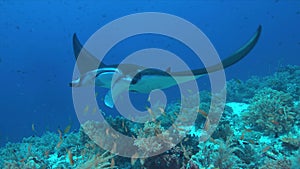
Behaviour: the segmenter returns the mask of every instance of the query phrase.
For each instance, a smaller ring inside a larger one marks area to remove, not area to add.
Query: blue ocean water
[[[282,66],[291,65],[300,65],[299,55],[300,51],[300,2],[275,0],[265,1],[233,1],[227,2],[222,0],[210,1],[154,1],[150,0],[137,2],[115,1],[65,1],[61,0],[51,1],[12,1],[0,0],[0,51],[1,97],[0,142],[3,147],[8,142],[20,142],[25,137],[42,135],[47,131],[57,132],[57,129],[63,129],[71,124],[71,131],[79,131],[79,123],[74,109],[72,97],[72,88],[68,87],[72,78],[75,61],[73,52],[72,37],[75,32],[83,44],[93,33],[106,24],[121,17],[131,14],[145,12],[161,12],[178,16],[192,23],[202,30],[210,40],[223,60],[244,44],[255,32],[258,26],[262,24],[262,31],[260,39],[252,51],[241,61],[225,70],[227,80],[236,79],[244,81],[253,76],[264,76],[271,75]],[[140,36],[123,42],[114,48],[105,58],[105,62],[111,64],[117,63],[135,50],[148,47],[159,47],[174,51],[185,60],[192,69],[204,66],[193,57],[189,58],[193,53],[179,43],[166,38],[153,36]],[[198,80],[198,84],[204,89],[209,89],[208,77],[202,79]],[[100,88],[99,100],[105,96],[104,92]],[[144,101],[139,101],[136,106],[144,107]],[[104,110],[113,114],[114,110],[105,107]],[[172,96],[172,89],[168,95],[175,100],[178,95]],[[145,100],[149,96],[140,96]]]

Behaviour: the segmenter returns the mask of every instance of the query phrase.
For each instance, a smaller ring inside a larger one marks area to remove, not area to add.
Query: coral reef
[[[113,156],[109,155],[102,150],[94,143],[88,139],[83,142],[79,135],[83,135],[81,130],[80,132],[67,134],[63,136],[61,145],[60,142],[59,134],[47,132],[41,137],[31,137],[23,139],[22,143],[8,143],[4,148],[0,149],[0,155],[2,160],[0,162],[0,167],[6,169],[10,169],[14,168],[18,169],[47,168],[53,168],[57,169],[64,168],[83,168],[89,164],[97,166],[93,168],[102,168],[106,166],[112,167],[110,161]],[[103,153],[103,155],[99,155]]]
[[[279,169],[289,169],[291,166],[291,161],[286,158],[282,158],[284,159],[272,160],[265,161],[267,162],[260,168],[263,169],[276,169],[274,168]]]
[[[104,169],[117,168],[116,166],[112,165],[112,163],[111,161],[115,155],[106,155],[110,152],[107,151],[102,154],[103,155],[98,154],[89,159],[85,162],[77,166],[76,169],[92,169],[90,168],[97,169]]]
[[[137,137],[134,142],[134,146],[135,144],[141,151],[145,153],[144,155],[148,155],[148,154],[157,152],[159,151],[165,146],[169,148],[171,148],[175,146],[172,142],[173,141],[168,132],[166,132],[164,128],[158,123],[152,122],[146,122],[144,128],[138,131],[137,133]],[[154,137],[159,135],[161,135],[160,137],[161,139]]]
[[[292,65],[286,65],[288,66],[283,66],[279,68],[277,72],[272,75],[264,77],[254,76],[244,82],[240,80],[236,79],[229,80],[227,83],[227,101],[239,102],[250,103],[250,99],[257,93],[257,90],[260,90],[266,87],[279,91],[285,92],[290,94],[295,100],[299,100],[300,90],[300,66]]]
[[[243,153],[243,150],[237,147],[235,147],[233,143],[229,140],[225,142],[221,140],[215,140],[215,143],[208,143],[210,144],[205,143],[199,144],[200,151],[197,154],[193,155],[186,169],[195,168],[196,165],[198,168],[207,167],[209,166],[213,168],[228,169],[232,169],[241,167],[241,160],[236,156],[234,152],[239,151]]]
[[[248,108],[248,112],[244,114],[244,119],[246,124],[254,127],[252,128],[263,132],[268,135],[272,134],[276,136],[283,133],[290,131],[294,124],[297,113],[294,110],[294,105],[292,97],[289,93],[279,91],[269,88],[263,88],[257,92],[255,96],[250,100],[251,103]]]
[[[227,82],[227,90],[228,102],[223,110],[217,107],[224,100],[220,99],[211,105],[211,97],[216,96],[206,91],[200,93],[200,107],[193,106],[198,100],[194,97],[199,93],[183,99],[189,106],[182,109],[180,103],[176,102],[168,104],[166,108],[147,109],[154,118],[143,123],[137,123],[119,116],[105,116],[106,123],[99,121],[87,121],[81,125],[80,130],[69,133],[65,131],[46,132],[41,136],[25,137],[21,143],[8,143],[0,149],[0,168],[7,169],[50,169],[73,168],[77,169],[92,168],[106,169],[111,168],[134,169],[151,169],[155,168],[172,169],[232,169],[242,168],[247,169],[259,168],[266,169],[272,168],[293,169],[298,169],[300,161],[300,105],[299,101],[300,71],[300,66],[285,66],[273,75],[265,77],[253,77],[245,82],[236,79]],[[116,142],[119,133],[134,138],[130,144],[132,149],[148,155],[154,153],[159,155],[139,159],[134,154],[131,158],[119,156],[118,152],[128,150],[128,145],[122,145],[122,142]],[[201,136],[205,135],[213,120],[218,121],[218,126],[212,135],[207,135],[208,139],[204,141]],[[222,118],[210,118],[210,107],[212,112],[222,113]],[[164,147],[168,147],[167,151],[160,152]],[[151,139],[157,136],[161,139]],[[107,124],[114,129],[108,128]]]

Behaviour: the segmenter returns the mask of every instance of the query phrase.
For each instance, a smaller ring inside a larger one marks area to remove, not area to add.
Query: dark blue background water
[[[183,18],[197,25],[210,39],[222,58],[231,54],[252,36],[259,24],[263,25],[263,32],[257,45],[247,57],[237,64],[226,70],[227,79],[237,78],[245,80],[254,75],[265,75],[273,73],[280,65],[292,64],[299,65],[300,43],[300,2],[267,1],[247,3],[215,1],[211,2],[185,1],[159,2],[155,1],[131,2],[114,1],[106,2],[93,1],[88,2],[46,1],[8,1],[0,0],[0,68],[1,86],[0,91],[1,95],[0,106],[1,110],[0,129],[0,140],[2,144],[8,141],[18,141],[23,137],[35,134],[31,127],[33,123],[39,136],[47,130],[54,131],[59,127],[63,128],[72,122],[74,130],[79,126],[73,106],[72,100],[71,89],[67,84],[71,81],[75,61],[72,50],[72,36],[75,31],[82,42],[86,41],[94,32],[107,23],[122,16],[138,12],[163,12],[173,14]],[[104,58],[109,63],[117,63],[131,47],[140,43],[131,42],[114,52],[113,56]],[[185,58],[191,67],[198,68],[198,64]],[[158,43],[154,40],[144,43]],[[169,48],[181,48],[173,45]],[[185,52],[180,53],[181,57]]]

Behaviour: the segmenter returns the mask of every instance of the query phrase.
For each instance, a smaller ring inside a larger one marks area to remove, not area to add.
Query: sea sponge
[[[294,110],[294,105],[292,96],[288,93],[287,93],[269,88],[263,88],[257,92],[255,96],[251,99],[251,103],[248,108],[247,112],[243,116],[243,120],[244,118],[246,124],[253,127],[253,129],[258,130],[262,132],[266,135],[270,135],[274,134],[274,136],[288,132],[293,126],[295,122],[296,118],[296,114]]]

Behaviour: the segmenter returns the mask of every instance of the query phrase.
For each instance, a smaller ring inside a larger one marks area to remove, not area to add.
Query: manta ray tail
[[[262,26],[260,24],[256,32],[252,38],[243,46],[233,54],[227,58],[222,61],[223,67],[225,68],[230,66],[234,64],[243,58],[253,49],[257,42],[260,36],[262,30]]]

